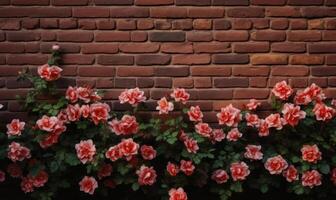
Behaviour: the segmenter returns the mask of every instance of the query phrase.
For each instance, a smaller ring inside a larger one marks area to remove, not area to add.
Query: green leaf
[[[322,172],[320,173],[327,174],[330,172],[330,166],[328,164],[324,163],[319,165],[319,170]]]
[[[138,183],[133,183],[132,185],[132,189],[133,191],[137,191],[139,188],[140,187]]]

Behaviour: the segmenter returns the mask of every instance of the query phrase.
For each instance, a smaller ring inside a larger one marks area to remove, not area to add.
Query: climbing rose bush
[[[55,87],[62,74],[60,48],[55,45],[52,50],[52,55],[48,63],[37,68],[37,75],[33,75],[28,70],[20,72],[19,79],[29,79],[34,87],[22,100],[23,105],[29,115],[29,120],[15,119],[9,122],[0,135],[0,184],[14,180],[25,194],[37,199],[52,199],[56,193],[69,188],[89,197],[93,196],[100,197],[107,196],[114,191],[121,191],[126,198],[132,191],[142,191],[148,198],[170,200],[186,200],[192,196],[195,188],[206,188],[220,199],[229,199],[234,192],[242,192],[246,188],[259,190],[265,193],[272,188],[285,188],[289,192],[304,196],[315,195],[316,199],[335,195],[336,179],[336,156],[335,152],[336,140],[335,100],[331,101],[327,100],[321,88],[314,84],[304,89],[296,91],[284,81],[277,83],[272,90],[272,110],[267,114],[259,115],[260,102],[253,98],[241,109],[230,104],[220,109],[216,115],[218,122],[208,123],[199,105],[189,103],[190,94],[184,88],[177,88],[154,103],[154,109],[150,113],[157,112],[157,115],[144,115],[145,108],[153,103],[140,88],[125,89],[119,96],[120,104],[129,105],[129,109],[123,112],[113,110],[108,103],[103,101],[103,93],[86,86],[70,86],[64,91]]]

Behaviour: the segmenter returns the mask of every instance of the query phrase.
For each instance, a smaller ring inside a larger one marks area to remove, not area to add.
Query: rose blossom
[[[201,135],[205,137],[210,137],[211,135],[212,130],[208,123],[199,123],[195,125],[196,132]]]
[[[333,184],[336,185],[336,168],[332,169],[331,173],[331,177],[330,178]]]
[[[169,200],[188,200],[187,194],[184,192],[183,187],[182,189],[181,187],[177,189],[173,188],[169,190]]]
[[[8,158],[10,159],[14,162],[19,161],[24,161],[22,160],[27,159],[31,158],[30,148],[29,150],[27,147],[23,146],[20,144],[16,142],[12,142],[8,147]]]
[[[39,143],[41,147],[45,149],[53,145],[54,144],[58,143],[58,141],[60,134],[52,132],[53,133],[48,133],[47,135],[43,137],[41,141]]]
[[[80,190],[81,191],[82,191],[89,194],[93,195],[96,188],[98,188],[98,184],[95,178],[93,177],[86,176],[79,182]]]
[[[54,51],[58,51],[60,48],[60,46],[56,44],[52,45],[52,50]]]
[[[259,106],[262,104],[255,99],[251,99],[247,105],[246,103],[246,108],[247,106],[248,110],[252,110],[250,111],[255,110],[256,110],[258,106]]]
[[[292,126],[292,127],[296,126],[299,122],[300,119],[304,119],[306,117],[306,113],[305,112],[300,110],[300,106],[296,106],[293,104],[286,103],[283,107],[282,111],[283,115],[283,120],[284,124],[288,124]]]
[[[119,121],[116,119],[115,119],[108,123],[111,130],[113,132],[117,135],[128,135],[137,133],[139,129],[139,125],[137,122],[135,117],[133,116],[128,115],[124,115],[120,121]]]
[[[111,175],[112,173],[112,165],[110,164],[106,164],[104,163],[99,169],[98,174],[98,178],[101,179],[105,177],[107,177]]]
[[[106,122],[110,116],[109,114],[110,110],[110,106],[108,104],[104,103],[95,103],[90,105],[90,116],[93,122],[94,122],[96,126],[97,124],[98,126],[99,122]]]
[[[188,176],[192,175],[195,169],[195,167],[192,162],[193,161],[189,161],[181,160],[180,163],[180,170]]]
[[[317,161],[322,159],[321,153],[317,145],[305,145],[301,148],[302,158],[303,160],[312,163],[317,163]]]
[[[213,130],[211,134],[211,138],[213,142],[220,142],[225,139],[226,136],[222,129],[213,129]]]
[[[156,172],[153,167],[148,167],[144,165],[142,165],[139,170],[138,169],[136,173],[138,176],[138,181],[139,185],[153,185],[156,181],[157,176]]]
[[[119,159],[123,156],[122,152],[120,150],[118,145],[114,146],[113,146],[108,149],[105,154],[105,156],[106,158],[112,160],[110,161],[115,161]]]
[[[140,144],[135,143],[132,138],[128,138],[130,139],[123,139],[121,143],[118,144],[118,146],[123,156],[128,157],[130,157],[137,154],[138,153],[139,145]]]
[[[29,193],[34,191],[33,179],[32,181],[32,179],[27,177],[23,177],[20,185],[23,192],[25,193]]]
[[[10,163],[7,167],[7,172],[10,176],[14,178],[18,178],[22,176],[22,171],[20,167],[21,166],[16,163]]]
[[[70,121],[75,122],[73,121],[78,121],[80,119],[81,115],[81,110],[78,104],[75,105],[71,105],[69,104],[66,109],[67,119]]]
[[[13,119],[10,123],[6,125],[7,129],[7,133],[8,137],[13,136],[20,136],[22,131],[24,130],[25,122],[21,122],[17,119]]]
[[[252,126],[250,127],[258,126],[259,122],[260,119],[259,119],[258,115],[254,114],[246,113],[245,118],[247,122],[247,126]]]
[[[156,153],[157,153],[155,149],[151,146],[146,145],[142,145],[140,149],[141,154],[143,158],[143,159],[148,160],[152,160],[156,157]]]
[[[293,91],[293,89],[288,85],[287,85],[286,81],[281,81],[276,84],[272,90],[272,93],[277,97],[282,100],[286,100],[292,95]]]
[[[164,97],[162,98],[157,102],[158,106],[157,105],[156,110],[159,110],[159,114],[168,114],[169,111],[173,111],[174,107],[173,103],[166,101],[168,100]]]
[[[269,124],[263,119],[261,120],[259,120],[258,131],[259,129],[258,135],[261,137],[265,137],[269,135]]]
[[[189,120],[192,121],[197,122],[201,122],[203,117],[203,114],[199,106],[191,106],[188,112],[187,111],[189,118]]]
[[[179,167],[177,165],[170,162],[168,162],[166,169],[168,173],[172,176],[176,176],[179,172]]]
[[[239,128],[234,128],[232,129],[228,132],[226,137],[228,141],[234,141],[234,142],[238,140],[238,139],[242,137],[242,133],[237,129]]]
[[[93,91],[92,90],[91,88],[87,86],[88,87],[80,87],[76,88],[78,96],[78,98],[86,103],[89,103],[91,99],[91,95]]]
[[[80,109],[80,111],[82,115],[82,117],[87,118],[90,116],[90,106],[88,105],[82,105]]]
[[[249,168],[245,162],[235,162],[237,163],[232,163],[230,167],[231,175],[233,180],[236,181],[245,180],[246,178],[250,173],[250,172]]]
[[[290,165],[283,173],[283,175],[286,179],[289,182],[293,182],[299,179],[299,177],[297,169],[292,165]]]
[[[228,126],[232,126],[236,127],[242,118],[241,111],[238,109],[232,106],[232,104],[229,105],[223,108],[221,108],[221,112],[216,115],[218,119],[220,125],[226,124],[224,125]]]
[[[48,181],[48,176],[47,172],[46,172],[42,170],[42,171],[39,172],[36,176],[30,177],[28,177],[32,180],[34,187],[43,187]]]
[[[252,160],[262,160],[263,158],[263,153],[261,151],[261,146],[259,145],[247,145],[245,148],[246,152],[244,153],[244,157]]]
[[[325,94],[323,93],[322,88],[321,88],[314,83],[311,84],[311,85],[304,90],[304,93],[310,97],[312,99],[317,100],[315,101],[320,102],[326,98]]]
[[[266,116],[265,120],[269,127],[273,127],[277,129],[277,130],[281,130],[282,128],[282,122],[280,114],[276,113],[277,114],[270,114],[267,118]]]
[[[331,107],[329,107],[322,103],[317,103],[314,108],[313,111],[316,117],[316,120],[321,121],[327,121],[333,118],[335,113],[335,110]]]
[[[303,186],[313,188],[314,186],[318,186],[322,184],[321,180],[322,178],[321,174],[316,170],[311,170],[313,171],[307,171],[303,173],[301,180],[302,180],[302,184]]]
[[[211,179],[215,181],[216,181],[217,184],[222,184],[228,181],[229,177],[228,173],[224,170],[220,169],[217,170],[212,173]]]
[[[4,182],[6,178],[6,176],[5,172],[4,172],[0,170],[0,182]]]
[[[57,117],[51,116],[53,117],[49,117],[45,115],[40,119],[36,122],[36,123],[39,129],[45,131],[50,132],[54,131],[54,129],[56,125],[59,120]]]
[[[303,91],[297,91],[297,92],[294,98],[294,103],[297,105],[305,105],[309,104],[312,100],[310,96],[306,93]]]
[[[185,91],[185,89],[181,88],[176,88],[171,94],[170,96],[175,99],[176,102],[180,102],[184,104],[189,100],[190,94]]]
[[[128,103],[132,105],[133,106],[137,106],[140,102],[144,102],[146,99],[146,97],[144,95],[144,91],[142,91],[138,88],[133,88],[135,89],[127,89],[123,92],[120,94],[119,99],[121,104]]]
[[[71,103],[75,103],[77,102],[79,97],[78,96],[77,88],[75,87],[69,86],[66,92],[66,99],[70,101]]]
[[[199,149],[199,147],[196,140],[195,140],[191,138],[187,138],[184,142],[185,147],[186,145],[187,150],[189,153],[193,153],[196,154]]]
[[[269,157],[265,163],[265,167],[270,173],[271,174],[281,174],[288,166],[288,164],[286,160],[280,155],[277,155],[279,156]]]
[[[51,66],[47,64],[38,67],[38,73],[41,78],[46,80],[47,81],[53,81],[59,79],[61,75],[62,70],[63,71],[60,67],[56,66],[55,65]]]
[[[96,149],[94,144],[92,140],[90,139],[88,140],[81,140],[80,143],[76,144],[75,147],[77,154],[77,156],[82,163],[85,164],[92,161],[94,157],[96,154]]]

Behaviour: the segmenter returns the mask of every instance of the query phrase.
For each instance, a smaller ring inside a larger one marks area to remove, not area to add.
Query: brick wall
[[[201,103],[203,110],[207,111],[208,119],[214,119],[214,111],[233,100],[237,105],[252,97],[266,101],[270,95],[270,88],[276,82],[284,79],[297,89],[314,82],[325,88],[328,96],[336,95],[336,70],[336,0],[0,0],[0,102],[5,104],[5,108],[0,114],[2,121],[17,115],[20,110],[15,101],[15,95],[25,93],[30,86],[29,83],[19,83],[14,80],[18,70],[28,66],[35,67],[46,62],[51,44],[58,43],[66,53],[64,57],[64,79],[58,83],[64,87],[69,84],[89,84],[106,91],[105,99],[112,102],[114,109],[120,108],[115,101],[122,88],[142,87],[151,99],[157,99],[164,95],[173,87],[181,87],[188,88],[194,102]]]

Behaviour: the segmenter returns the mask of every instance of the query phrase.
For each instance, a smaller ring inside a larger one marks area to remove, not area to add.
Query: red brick
[[[72,1],[66,0],[52,0],[52,5],[59,6],[81,6],[88,5],[89,0],[70,0]]]
[[[158,67],[154,69],[154,72],[155,76],[159,76],[174,77],[184,77],[189,75],[189,67],[170,67],[166,66],[164,67]]]
[[[19,71],[20,71],[26,68],[27,67],[21,66],[1,66],[0,69],[0,76],[17,76]]]
[[[304,0],[306,1],[298,0],[288,0],[288,4],[290,5],[294,5],[298,6],[303,5],[311,6],[316,5],[321,5],[325,2],[322,0]]]
[[[214,36],[216,40],[221,41],[247,41],[249,39],[249,35],[247,31],[219,31],[221,32],[216,32]]]
[[[132,88],[136,87],[136,79],[132,78],[117,78],[115,79],[115,83],[114,83],[116,88]]]
[[[24,64],[39,65],[44,64],[47,62],[47,58],[49,58],[45,55],[31,55],[27,54],[17,55],[12,54],[14,55],[7,55],[7,64],[14,65],[26,65]]]
[[[336,31],[324,31],[322,37],[324,41],[336,41],[336,35],[335,37]]]
[[[268,98],[269,94],[269,90],[263,89],[235,89],[233,95],[233,99],[249,99],[253,98],[258,99],[264,99]]]
[[[95,41],[100,42],[105,42],[126,41],[131,41],[130,32],[98,32],[95,37]]]
[[[192,78],[174,78],[173,81],[173,87],[176,88],[193,88],[194,86],[194,82]]]
[[[316,67],[312,67],[311,70],[311,75],[314,76],[335,76],[336,74],[336,69],[335,67],[317,66]]]
[[[212,21],[207,19],[195,19],[193,23],[193,26],[195,30],[207,30],[212,29]]]
[[[326,0],[326,5],[329,6],[336,6],[336,1],[334,0]]]
[[[118,52],[118,45],[116,44],[98,44],[93,43],[89,44],[83,44],[82,47],[82,53],[87,54],[99,54],[97,53],[113,54]]]
[[[198,55],[188,54],[184,55],[180,54],[182,55],[174,55],[172,60],[172,64],[174,64],[179,65],[177,64],[186,65],[204,64],[209,64],[211,60],[210,55],[204,54],[196,54]]]
[[[327,78],[315,77],[311,77],[313,78],[309,78],[309,85],[313,84],[314,83],[320,86],[321,87],[327,87],[328,85],[328,80]]]
[[[101,30],[111,30],[115,29],[116,25],[115,21],[113,20],[100,20],[95,24],[97,24],[97,28]]]
[[[306,7],[302,8],[302,15],[305,17],[310,18],[314,18],[331,17],[335,17],[336,15],[336,10],[332,8],[322,7],[316,6],[318,7]]]
[[[235,43],[234,46],[234,52],[239,53],[260,53],[269,52],[270,48],[270,44],[267,42],[252,42],[248,43]]]
[[[25,49],[25,48],[24,44],[18,43],[0,43],[0,53],[24,53]]]
[[[267,77],[253,77],[249,78],[249,85],[250,87],[261,88],[265,88],[267,85]]]
[[[153,20],[151,19],[140,19],[138,20],[137,21],[137,28],[141,30],[148,30],[153,28],[154,26]]]
[[[79,29],[88,30],[94,30],[96,29],[96,25],[95,21],[88,19],[79,19],[78,22],[79,26],[78,24]]]
[[[20,21],[16,19],[2,19],[0,22],[0,30],[19,30],[21,26],[20,25]]]
[[[117,75],[123,77],[144,77],[153,76],[154,74],[154,68],[150,67],[143,67],[137,66],[135,67],[118,67],[117,70]]]
[[[136,22],[137,21],[128,19],[124,20],[126,19],[120,19],[122,20],[118,20],[117,23],[117,29],[120,30],[132,30],[136,29]]]
[[[227,67],[217,66],[209,65],[211,66],[194,66],[191,68],[191,72],[192,76],[230,76],[231,74],[231,67]]]
[[[309,53],[336,53],[336,43],[312,43],[314,44],[309,44],[308,49],[309,49]]]
[[[130,43],[121,43],[119,46],[119,48],[121,52],[130,53],[153,53],[158,51],[159,49],[159,45],[154,43],[136,43],[138,44]]]
[[[227,12],[227,14],[229,17],[240,18],[250,18],[259,17],[263,17],[265,16],[265,12],[264,8],[252,7],[242,7],[240,8],[229,8]]]
[[[134,0],[125,0],[121,1],[119,0],[94,0],[94,3],[97,5],[132,5]]]
[[[154,7],[150,9],[150,16],[156,18],[182,18],[187,17],[187,10],[186,8],[174,7]]]
[[[319,30],[324,29],[324,20],[319,19],[315,19],[313,20],[309,20],[308,23],[308,29]]]
[[[323,64],[324,60],[324,57],[322,56],[304,55],[294,55],[290,57],[290,64],[303,65],[318,65]]]
[[[283,42],[281,43],[273,43],[271,47],[272,51],[272,52],[283,53],[301,53],[306,52],[306,44],[304,43],[293,43]]]
[[[195,88],[211,88],[212,86],[212,81],[210,77],[197,77],[199,78],[194,78],[194,84]]]
[[[289,21],[286,19],[274,19],[276,20],[272,20],[271,23],[271,28],[275,30],[283,30],[287,29],[289,25]]]
[[[308,28],[307,21],[306,19],[294,19],[290,21],[290,29],[295,30],[304,30]]]
[[[263,5],[268,6],[266,5],[273,6],[279,6],[284,5],[286,4],[286,0],[251,0],[251,4],[254,5]]]
[[[193,47],[191,43],[165,43],[161,45],[161,52],[166,53],[193,53]]]
[[[238,54],[229,55],[221,54],[215,54],[217,55],[213,55],[213,63],[218,64],[245,64],[249,62],[249,57],[248,55]]]
[[[326,64],[331,65],[336,65],[336,55],[328,55],[326,59]]]
[[[49,0],[13,0],[11,1],[12,5],[30,6],[44,6],[49,5]]]
[[[195,31],[193,32],[187,32],[187,39],[188,41],[197,42],[205,42],[212,41],[213,37],[212,38],[212,33],[208,31]]]
[[[290,31],[288,34],[288,40],[291,41],[298,42],[303,41],[307,42],[320,41],[321,39],[321,32],[319,31],[315,31],[309,30],[311,31]]]
[[[46,29],[57,29],[58,27],[58,19],[40,19],[40,27]]]
[[[210,90],[197,90],[198,94],[198,99],[205,100],[219,100],[228,99],[232,99],[233,96],[232,91],[233,90],[225,89],[214,89]]]
[[[150,40],[156,42],[181,42],[185,40],[185,33],[183,32],[151,32],[149,36],[150,36]]]
[[[148,37],[147,32],[133,31],[131,34],[131,41],[136,42],[142,42],[147,41]]]
[[[137,78],[137,87],[144,88],[150,88],[154,86],[154,80],[149,78]]]
[[[38,27],[39,27],[39,19],[23,19],[21,23],[22,23],[22,27],[26,29],[34,29]]]
[[[306,78],[302,78],[294,77],[296,78],[289,79],[289,84],[294,88],[304,88],[308,86],[308,79]]]
[[[278,64],[282,65],[283,64],[287,64],[288,62],[288,56],[279,54],[256,54],[251,56],[251,63],[255,65],[274,65]]]
[[[253,23],[253,27],[256,29],[265,29],[269,28],[269,19],[261,18],[257,18],[255,19],[251,19],[252,23]]]
[[[113,78],[100,78],[96,80],[96,87],[99,88],[113,88],[114,86],[114,82]]]
[[[82,66],[78,68],[78,75],[84,77],[113,77],[115,74],[115,68],[113,67],[108,67],[90,66]]]
[[[115,8],[111,8],[110,11],[110,17],[123,18],[142,18],[149,17],[149,10],[148,8],[136,7],[123,7],[122,9],[117,7]],[[119,1],[121,0],[118,0]]]
[[[155,78],[155,87],[158,88],[171,88],[172,86],[172,79],[170,78]]]
[[[222,53],[231,52],[231,49],[229,43],[221,43],[213,42],[211,43],[194,43],[193,48],[195,53]]]
[[[17,31],[19,32],[7,32],[7,37],[6,37],[8,41],[18,42],[19,41],[26,41],[24,42],[31,41],[36,41],[40,39],[41,37],[39,33],[35,32],[21,31]]]
[[[188,17],[195,18],[219,18],[224,17],[224,8],[189,8],[188,13]]]
[[[300,8],[294,7],[268,7],[270,8],[266,8],[266,16],[271,17],[300,17],[301,15]]]
[[[64,8],[46,7],[10,7],[6,8],[0,8],[0,17],[58,17],[62,18],[69,17],[72,15],[71,8]]]
[[[155,5],[153,6],[164,5],[170,5],[174,3],[174,0],[135,0],[135,5],[147,6],[151,6]]]
[[[232,72],[234,76],[244,76],[251,77],[266,76],[268,77],[270,72],[270,68],[269,67],[259,66],[257,67],[233,67]]]
[[[77,20],[75,19],[63,19],[59,20],[59,28],[62,29],[73,29],[77,28]]]
[[[191,30],[193,25],[192,20],[193,19],[180,19],[178,20],[174,20],[172,23],[172,29],[175,30]]]
[[[134,57],[133,56],[119,55],[101,55],[97,57],[97,60],[98,64],[107,65],[133,65],[134,61]]]
[[[284,41],[286,38],[286,33],[283,31],[276,31],[262,30],[260,31],[256,31],[251,34],[251,38],[254,40],[259,41]]]
[[[229,20],[223,19],[216,19],[214,20],[213,21],[213,26],[215,30],[227,30],[231,28],[231,22]]]
[[[66,54],[62,56],[63,63],[66,64],[72,64],[85,65],[89,65],[94,63],[95,61],[95,57],[91,55],[86,55],[70,54]]]
[[[214,87],[221,88],[231,88],[248,87],[249,85],[248,79],[244,78],[215,78],[214,81]]]
[[[235,19],[234,21],[233,19],[232,25],[232,29],[239,30],[248,30],[252,28],[252,24],[251,20],[247,19]]]
[[[272,67],[272,71],[271,75],[276,76],[284,76],[288,77],[295,76],[305,76],[309,75],[309,68],[304,66],[285,66],[287,67],[281,66],[275,66],[277,67]]]
[[[56,33],[52,32],[42,32],[41,35],[41,40],[44,41],[56,41],[57,36]]]
[[[245,6],[249,5],[249,0],[213,0],[213,5],[217,5],[232,6]]]
[[[79,53],[80,51],[80,45],[75,43],[62,43],[61,47],[61,51],[64,53]],[[51,53],[52,45],[55,43],[43,43],[41,44],[37,44],[38,48],[41,47],[41,52],[44,53]],[[27,48],[27,43],[26,46],[26,52],[28,47]]]
[[[162,19],[164,20],[156,20],[154,23],[154,28],[158,30],[167,30],[171,29],[172,25],[171,22],[166,19]]]
[[[68,31],[66,32],[59,32],[57,36],[57,40],[63,42],[91,42],[93,39],[93,33],[89,32],[73,32]]]
[[[170,55],[162,55],[155,54],[151,55],[140,55],[136,56],[136,64],[139,65],[166,65],[170,63],[171,57]]]

